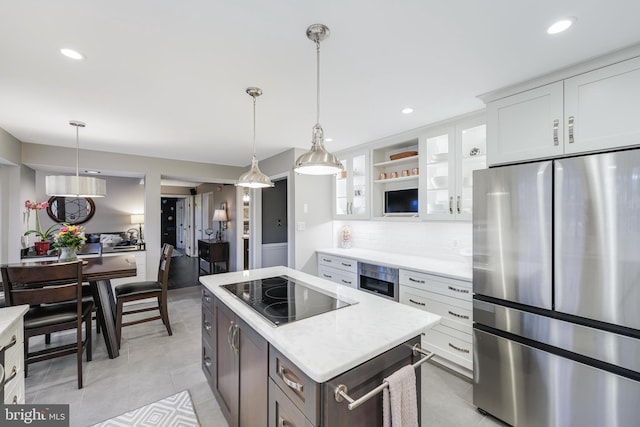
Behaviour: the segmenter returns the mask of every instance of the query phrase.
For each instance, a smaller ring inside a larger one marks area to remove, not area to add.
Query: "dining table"
[[[134,254],[122,254],[124,255],[104,256],[81,258],[83,265],[82,272],[84,282],[89,282],[97,312],[97,320],[100,324],[109,358],[115,358],[119,356],[119,351],[116,333],[116,303],[111,284],[111,280],[120,278],[135,277],[137,273],[136,258]],[[28,261],[29,264],[50,264],[58,261],[43,260],[41,261]]]

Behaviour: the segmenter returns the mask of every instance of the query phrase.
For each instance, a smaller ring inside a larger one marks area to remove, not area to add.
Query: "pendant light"
[[[79,176],[79,128],[83,128],[87,125],[83,122],[77,121],[71,121],[68,123],[76,128],[76,176],[46,176],[46,194],[50,196],[67,197],[102,197],[106,196],[106,181],[100,178],[85,176]]]
[[[261,172],[258,165],[258,161],[256,155],[255,143],[256,137],[256,121],[255,117],[256,105],[256,98],[262,94],[262,89],[255,87],[250,87],[246,89],[246,93],[250,95],[253,99],[253,156],[250,170],[240,176],[237,186],[252,188],[260,188],[273,187],[274,185],[268,176]]]
[[[320,24],[315,24],[308,27],[306,33],[307,37],[316,44],[317,54],[317,120],[312,132],[312,146],[310,150],[299,157],[296,161],[294,167],[294,171],[299,174],[316,175],[327,175],[341,172],[344,168],[342,164],[336,156],[326,150],[324,146],[324,135],[323,130],[319,122],[320,108],[320,42],[329,36],[330,31],[327,26]]]

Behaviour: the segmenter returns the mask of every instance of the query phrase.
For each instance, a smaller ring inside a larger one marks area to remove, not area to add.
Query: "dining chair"
[[[67,263],[55,263],[39,265],[15,265],[3,266],[1,270],[7,306],[27,304],[31,306],[24,317],[24,336],[25,376],[27,376],[29,364],[53,358],[75,353],[77,357],[77,368],[78,388],[83,388],[82,355],[86,349],[86,362],[92,361],[91,333],[91,314],[94,301],[82,301],[82,262],[78,261]],[[72,329],[76,329],[76,338],[75,343],[64,344],[53,347],[46,347],[40,351],[29,352],[29,338]],[[85,340],[82,333],[83,322],[85,326]]]
[[[117,304],[116,317],[116,337],[118,344],[118,348],[120,348],[122,327],[160,319],[163,321],[169,335],[172,335],[168,314],[167,293],[169,270],[174,247],[169,244],[163,244],[158,271],[157,281],[147,281],[128,283],[116,286],[114,290]],[[125,303],[150,298],[157,298],[158,307],[150,307],[123,311]],[[133,320],[128,322],[123,322],[123,316],[155,310],[159,310],[159,315],[156,316]]]

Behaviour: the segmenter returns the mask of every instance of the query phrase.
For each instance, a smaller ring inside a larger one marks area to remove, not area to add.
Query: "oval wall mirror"
[[[47,208],[47,213],[52,220],[61,223],[66,223],[73,225],[83,224],[91,219],[95,213],[95,203],[91,198],[85,197],[60,197],[54,196],[49,199],[49,205]]]

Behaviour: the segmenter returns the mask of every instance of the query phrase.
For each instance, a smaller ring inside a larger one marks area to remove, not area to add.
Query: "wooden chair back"
[[[2,277],[5,290],[6,306],[26,304],[33,306],[49,303],[56,303],[82,299],[82,262],[78,261],[69,263],[56,263],[40,265],[11,265],[2,267]]]
[[[158,277],[157,281],[162,284],[163,291],[166,292],[168,284],[169,269],[172,258],[172,253],[174,248],[172,245],[165,243],[163,245],[159,264]]]

